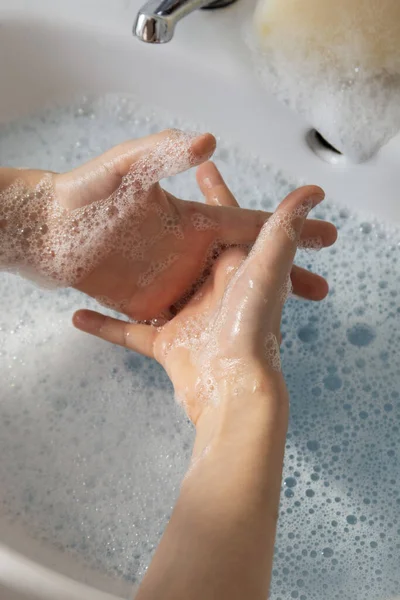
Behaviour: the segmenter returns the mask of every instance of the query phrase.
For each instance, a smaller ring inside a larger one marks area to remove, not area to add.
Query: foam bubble
[[[271,368],[276,371],[281,371],[281,367],[280,350],[278,341],[276,337],[273,333],[269,332],[266,337],[265,342],[266,359]]]
[[[293,291],[293,288],[291,279],[290,275],[288,275],[285,281],[285,282],[279,291],[279,297],[282,304],[285,304],[287,300],[291,295]]]
[[[367,346],[373,342],[376,336],[376,333],[373,328],[369,325],[365,323],[357,323],[350,328],[347,332],[347,337],[350,343],[356,346],[362,347]]]
[[[312,201],[308,199],[298,206],[293,211],[287,212],[283,211],[275,212],[264,225],[253,248],[252,252],[256,253],[260,251],[266,240],[278,230],[283,230],[291,241],[299,245],[299,228],[296,228],[294,225],[298,220],[305,219],[312,208]]]
[[[191,218],[192,223],[194,227],[197,231],[205,231],[210,229],[217,230],[219,229],[219,225],[211,219],[204,215],[200,213],[194,213]]]
[[[308,238],[305,238],[301,239],[298,243],[298,248],[303,250],[318,251],[322,249],[323,247],[323,243],[321,238],[319,237],[312,237]]]
[[[168,269],[170,266],[178,261],[181,255],[175,253],[171,253],[163,260],[157,261],[153,261],[149,266],[145,272],[141,273],[138,279],[137,283],[138,287],[146,287],[153,283],[160,273],[161,273]]]

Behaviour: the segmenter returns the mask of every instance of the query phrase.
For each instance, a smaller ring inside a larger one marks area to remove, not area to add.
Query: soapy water
[[[399,232],[327,202],[313,210],[313,217],[332,219],[339,228],[338,244],[317,254],[299,253],[296,262],[326,275],[332,288],[329,297],[320,304],[289,298],[283,315],[281,365],[290,391],[291,409],[271,593],[272,600],[321,600],[374,600],[399,595],[400,422],[400,311]],[[72,329],[70,320],[73,310],[80,307],[96,308],[96,302],[71,289],[42,290],[8,273],[0,274],[2,303],[0,364],[2,379],[0,410],[0,511],[4,518],[21,523],[33,537],[71,553],[101,570],[132,580],[141,578],[170,515],[190,459],[194,431],[174,401],[172,387],[165,373],[155,362]],[[2,127],[0,135],[0,163],[64,171],[131,137],[142,136],[169,126],[186,128],[180,121],[142,107],[129,98],[110,97],[85,101]],[[220,142],[215,159],[242,206],[270,210],[298,183],[260,160]],[[177,197],[201,199],[191,172],[165,182],[166,187]]]
[[[291,107],[303,115],[312,126],[316,128],[331,145],[355,161],[364,161],[374,154],[400,130],[400,5],[398,0],[329,0],[258,0],[250,35],[246,34],[257,71],[266,88]]]

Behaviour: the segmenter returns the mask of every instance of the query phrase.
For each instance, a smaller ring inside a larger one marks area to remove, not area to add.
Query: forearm
[[[17,170],[12,168],[0,168],[0,192],[8,187],[15,181],[16,177]]]
[[[15,241],[16,233],[10,226],[10,216],[13,220],[12,204],[10,207],[12,201],[9,192],[10,187],[17,181],[19,170],[12,168],[0,168],[0,270],[9,268],[15,265],[16,261],[14,257],[17,252],[10,250],[17,242]]]
[[[168,526],[139,592],[138,600],[205,600],[243,600],[265,600],[269,586],[279,499],[288,410],[286,393],[283,382],[278,376],[275,381],[251,395],[233,396],[223,403],[221,412],[216,417],[218,422],[213,432],[208,451],[204,452],[210,422],[199,423],[197,438],[197,461],[182,485],[181,493]]]

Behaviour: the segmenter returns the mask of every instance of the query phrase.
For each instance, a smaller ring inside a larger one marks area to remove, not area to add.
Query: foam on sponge
[[[298,111],[336,148],[355,160],[360,161],[367,159],[400,130],[400,104],[398,100],[400,92],[400,4],[397,0],[260,0],[254,16],[254,26],[257,42],[251,44],[258,72],[267,87],[292,108]]]

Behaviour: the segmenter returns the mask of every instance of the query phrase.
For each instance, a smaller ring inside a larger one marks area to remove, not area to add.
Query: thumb
[[[214,137],[210,134],[188,133],[171,129],[136,140],[127,141],[115,147],[85,164],[67,173],[56,175],[55,182],[57,197],[62,205],[71,210],[108,197],[121,185],[123,177],[130,173],[130,184],[134,189],[148,189],[163,178],[175,175],[207,160],[215,150],[216,142]]]
[[[324,199],[324,193],[322,189],[316,186],[305,186],[294,191],[285,198],[272,216],[263,227],[246,262],[246,270],[248,276],[257,278],[259,287],[270,295],[279,294],[286,282],[291,270],[302,230],[309,212],[314,207]]]

